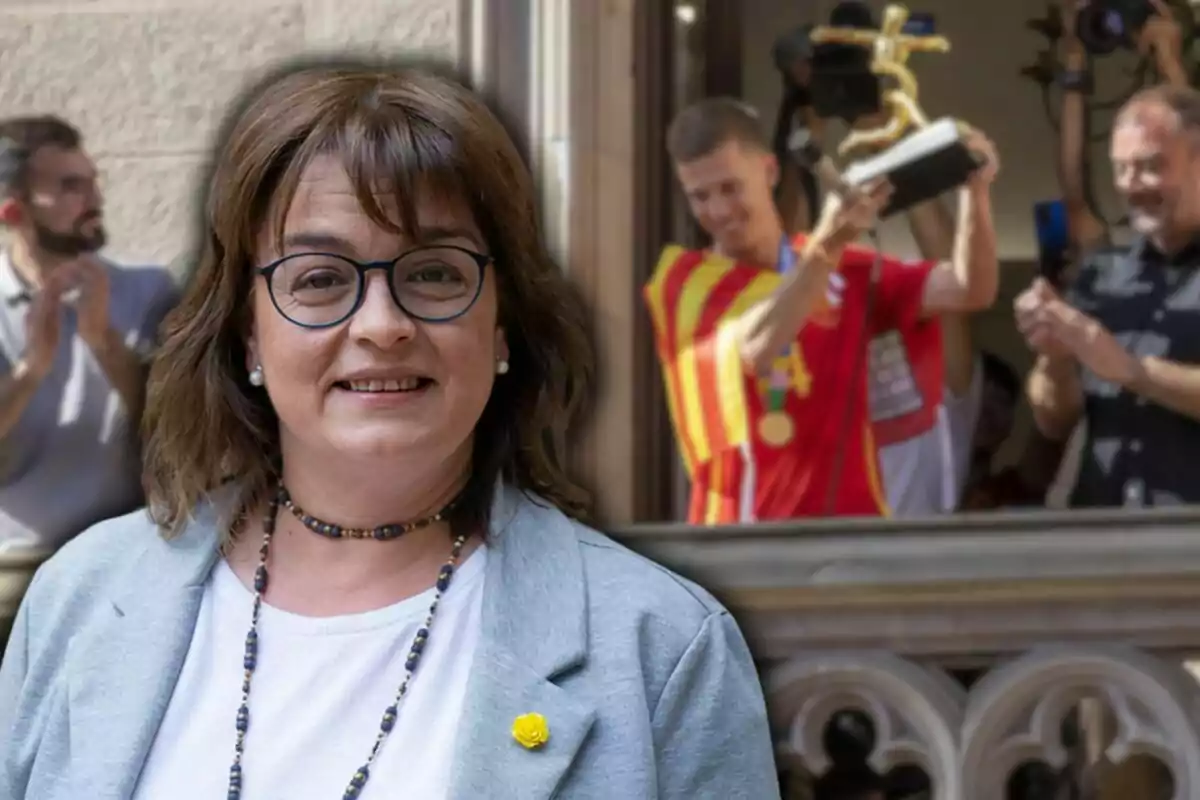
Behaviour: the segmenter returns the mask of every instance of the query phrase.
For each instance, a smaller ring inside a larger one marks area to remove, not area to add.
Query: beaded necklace
[[[374,528],[348,528],[325,522],[314,517],[296,505],[285,488],[280,487],[279,492],[280,503],[294,515],[298,521],[311,531],[328,538],[371,539],[382,541],[392,540],[405,534],[443,520],[448,512],[453,508],[455,500],[434,515],[406,523],[380,525]]]
[[[263,538],[253,582],[254,594],[250,628],[246,637],[243,661],[244,672],[241,701],[236,718],[235,754],[230,770],[227,800],[240,800],[244,773],[242,765],[246,737],[249,726],[249,700],[252,677],[257,664],[259,638],[258,627],[264,594],[269,582],[267,565],[270,545],[275,529],[280,505],[286,506],[308,529],[331,538],[371,538],[381,540],[395,538],[401,534],[441,521],[452,506],[454,501],[432,516],[403,525],[385,525],[369,530],[347,529],[321,522],[304,513],[292,502],[286,490],[280,485],[263,518]],[[352,776],[342,796],[343,800],[354,800],[360,796],[370,777],[370,770],[397,719],[400,704],[405,696],[428,640],[431,627],[441,599],[450,584],[461,555],[467,536],[462,533],[453,540],[450,556],[438,572],[435,595],[423,624],[417,631],[405,662],[405,672],[392,703],[384,710],[377,735],[365,762]],[[347,535],[345,531],[351,531],[365,535]]]

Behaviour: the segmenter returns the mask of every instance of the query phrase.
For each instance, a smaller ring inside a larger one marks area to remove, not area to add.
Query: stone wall
[[[374,53],[420,52],[456,60],[460,58],[460,0],[103,0],[0,0],[0,115],[36,112],[58,113],[79,126],[103,174],[112,257],[127,264],[172,264],[179,270],[193,224],[198,173],[226,104],[248,77],[267,66],[304,52],[354,48]]]

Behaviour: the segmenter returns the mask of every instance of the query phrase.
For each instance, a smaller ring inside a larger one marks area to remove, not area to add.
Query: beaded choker
[[[280,504],[287,506],[309,530],[334,538],[360,538],[389,539],[443,519],[450,506],[428,518],[404,525],[381,526],[373,530],[371,536],[353,536],[345,532],[361,529],[346,529],[310,518],[292,504],[287,492],[281,485],[263,517],[263,534],[259,563],[254,574],[254,596],[250,628],[246,636],[243,663],[244,672],[241,701],[236,716],[235,753],[229,774],[228,800],[241,800],[244,774],[242,762],[250,719],[249,702],[252,677],[257,665],[259,636],[258,629],[263,599],[269,583],[268,562],[270,544],[275,530]],[[396,721],[400,704],[405,696],[426,645],[441,598],[449,586],[459,561],[467,536],[461,533],[453,541],[449,558],[438,571],[434,598],[423,624],[417,631],[404,664],[404,674],[393,701],[383,712],[378,731],[369,753],[362,766],[352,775],[341,800],[358,800],[369,779],[371,768]],[[384,537],[376,533],[384,528],[399,531]]]
[[[397,538],[405,534],[444,520],[457,502],[457,497],[433,515],[407,523],[396,523],[381,525],[374,528],[349,528],[325,522],[310,515],[294,503],[286,489],[281,486],[279,490],[279,502],[286,508],[310,531],[329,538],[370,539],[385,541]]]

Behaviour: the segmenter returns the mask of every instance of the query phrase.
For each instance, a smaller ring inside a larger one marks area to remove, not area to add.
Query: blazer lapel
[[[113,596],[97,598],[99,623],[86,628],[69,644],[66,667],[70,724],[70,797],[128,798],[132,794],[152,742],[168,704],[188,649],[203,594],[203,585],[216,559],[215,517],[208,510],[193,521],[181,536],[168,542],[158,539],[150,541],[123,581],[124,588]]]
[[[568,522],[558,512],[540,507],[513,489],[500,488],[493,504],[481,646],[475,658],[457,749],[455,776],[449,796],[453,800],[509,800],[547,800],[556,794],[595,722],[596,709],[552,681],[585,661],[587,640],[586,591],[578,541]],[[514,738],[513,723],[520,715],[538,713],[545,719],[550,737],[542,746],[527,749]]]
[[[449,797],[453,800],[477,800],[484,797],[494,800],[547,800],[554,797],[595,720],[595,709],[572,698],[569,693],[532,670],[515,654],[499,648],[477,659],[457,752],[455,777]],[[545,718],[549,733],[549,741],[537,748],[525,748],[515,739],[512,732],[514,722],[520,715],[537,712]]]

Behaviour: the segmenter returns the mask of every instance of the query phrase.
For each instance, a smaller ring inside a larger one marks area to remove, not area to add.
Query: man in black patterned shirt
[[[1111,157],[1117,191],[1126,201],[1137,240],[1129,249],[1100,251],[1085,258],[1073,289],[1062,298],[1041,278],[1016,300],[1017,326],[1039,358],[1027,385],[1037,429],[1048,438],[1064,442],[1081,419],[1086,422],[1086,440],[1073,507],[1145,507],[1200,503],[1200,473],[1194,469],[1195,453],[1200,453],[1200,92],[1180,86],[1158,86],[1136,94],[1120,111],[1112,128]]]

